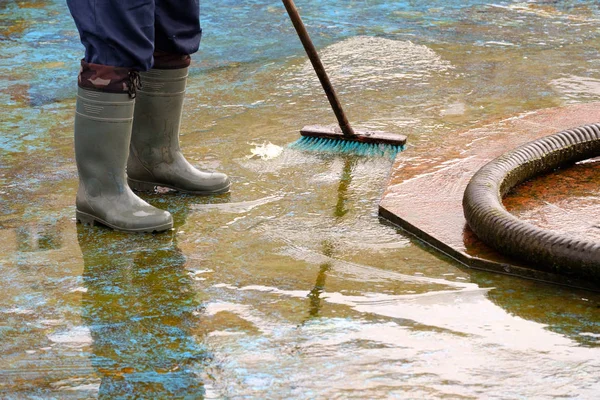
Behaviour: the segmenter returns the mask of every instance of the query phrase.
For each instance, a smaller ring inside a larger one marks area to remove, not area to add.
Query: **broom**
[[[406,142],[406,136],[402,135],[378,131],[359,131],[352,128],[348,120],[316,50],[312,42],[293,0],[282,0],[284,5],[326,94],[335,115],[338,121],[339,127],[312,125],[303,127],[300,132],[301,138],[292,146],[303,150],[322,151],[329,151],[370,156],[382,156],[387,155],[394,157],[399,151],[403,150]]]

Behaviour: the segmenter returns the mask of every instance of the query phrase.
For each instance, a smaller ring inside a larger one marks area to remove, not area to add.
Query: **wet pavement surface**
[[[175,229],[163,235],[133,235],[76,225],[74,201],[77,184],[72,135],[76,77],[83,51],[63,0],[12,1],[0,0],[0,281],[0,399],[226,398],[336,398],[595,399],[600,391],[600,297],[593,293],[465,268],[378,218],[378,207],[391,174],[397,180],[399,165],[386,158],[361,158],[326,152],[310,153],[289,148],[303,125],[334,123],[334,118],[280,3],[264,0],[202,2],[204,36],[200,52],[194,55],[185,104],[181,140],[184,153],[195,166],[227,172],[234,181],[230,195],[197,197],[163,191],[143,196],[145,200],[174,214]],[[410,143],[402,156],[415,169],[440,162],[437,147],[451,146],[450,136],[462,131],[476,145],[477,127],[550,108],[600,102],[600,12],[596,1],[529,2],[439,1],[297,1],[353,124],[358,128],[383,130],[407,135]],[[594,213],[598,203],[587,182],[598,182],[597,167],[582,164],[555,177],[569,181],[576,199],[538,185],[556,182],[551,176],[519,187],[510,209],[540,223],[563,224],[548,215],[569,219],[556,208],[583,208],[579,199]],[[417,158],[414,153],[425,147],[432,151]]]
[[[469,228],[464,217],[462,203],[464,191],[472,176],[486,163],[516,147],[533,140],[579,126],[595,123],[600,120],[600,102],[548,109],[511,117],[479,127],[448,134],[445,143],[414,146],[396,158],[391,179],[380,205],[381,215],[442,252],[473,268],[480,268],[563,284],[600,290],[594,285],[553,274],[542,273],[524,263],[498,253],[480,241]],[[541,228],[556,231],[577,239],[600,242],[600,188],[599,161],[593,159],[529,182],[522,187],[518,187],[507,196],[506,206],[514,215]],[[414,163],[414,159],[428,161]]]

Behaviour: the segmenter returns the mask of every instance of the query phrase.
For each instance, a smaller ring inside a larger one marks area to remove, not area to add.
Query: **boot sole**
[[[210,191],[191,191],[182,189],[171,185],[160,183],[156,183],[141,181],[134,180],[130,178],[127,178],[128,184],[130,188],[136,191],[141,192],[153,192],[157,186],[169,188],[177,191],[183,193],[198,195],[212,195],[225,193],[229,191],[231,184],[227,185],[226,187]]]
[[[76,210],[76,221],[84,225],[94,226],[99,224],[110,228],[115,230],[127,232],[138,233],[147,233],[162,232],[173,228],[173,223],[168,223],[152,227],[147,227],[143,228],[133,229],[122,228],[109,223],[95,216]]]

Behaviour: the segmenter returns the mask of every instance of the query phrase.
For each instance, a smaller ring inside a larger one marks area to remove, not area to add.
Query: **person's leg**
[[[156,0],[155,19],[155,49],[164,54],[179,55],[187,56],[189,66],[189,55],[198,51],[202,34],[202,30],[200,24],[200,19],[199,0]],[[165,65],[165,61],[169,61],[167,56],[162,60],[158,56],[154,68],[163,68],[170,69],[169,65]]]
[[[97,222],[119,230],[132,231],[160,231],[172,228],[172,217],[168,212],[156,209],[135,195],[127,185],[125,170],[129,149],[135,100],[135,91],[139,81],[138,71],[148,69],[152,63],[154,2],[134,0],[122,3],[117,1],[67,0],[86,50],[86,55],[79,75],[75,122],[75,153],[79,178],[79,187],[76,200],[76,217],[79,222],[93,224]]]
[[[68,6],[79,32],[81,41],[85,48],[85,62],[107,66],[124,67],[139,71],[145,71],[152,67],[155,36],[154,24],[155,14],[155,0],[129,0],[125,1],[115,0],[67,0]]]
[[[226,174],[214,172],[203,172],[193,167],[182,154],[179,143],[179,130],[186,84],[190,55],[198,50],[202,31],[200,27],[198,0],[156,0],[155,36],[156,40],[156,50],[154,54],[154,67],[149,71],[141,73],[142,87],[138,92],[134,118],[133,131],[127,170],[129,185],[136,190],[153,190],[155,186],[163,186],[194,194],[210,194],[223,193],[229,190],[230,182]]]

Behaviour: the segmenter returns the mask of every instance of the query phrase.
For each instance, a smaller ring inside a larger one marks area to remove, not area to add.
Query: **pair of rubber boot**
[[[163,186],[183,192],[203,195],[223,193],[229,191],[230,181],[226,174],[199,171],[188,162],[181,152],[179,144],[179,132],[188,68],[164,70],[155,69],[141,73],[141,86],[133,99],[129,93],[110,93],[78,88],[75,122],[75,153],[79,179],[79,187],[76,199],[76,217],[79,222],[92,225],[99,223],[114,229],[132,232],[159,232],[173,228],[173,220],[170,213],[152,206],[137,196],[132,190],[151,191],[157,186]]]

